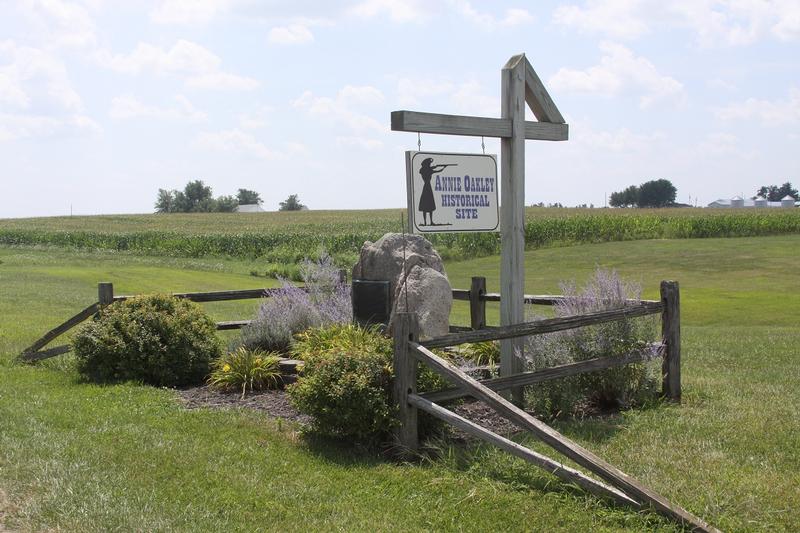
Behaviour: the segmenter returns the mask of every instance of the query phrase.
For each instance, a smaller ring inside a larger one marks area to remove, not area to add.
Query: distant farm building
[[[242,204],[237,206],[236,212],[244,213],[248,213],[265,212],[265,210],[261,208],[260,204]]]
[[[757,208],[773,207],[777,208],[784,207],[795,207],[799,203],[791,196],[787,195],[780,201],[769,201],[764,198],[759,196],[754,199],[744,199],[740,196],[736,196],[730,199],[718,199],[711,203],[706,207],[715,208],[748,208],[759,207]]]

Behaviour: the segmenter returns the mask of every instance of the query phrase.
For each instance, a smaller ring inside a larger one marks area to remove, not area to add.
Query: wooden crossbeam
[[[495,378],[480,380],[479,383],[494,391],[498,391],[520,386],[535,384],[589,372],[618,367],[651,359],[650,354],[640,353],[635,353],[619,357],[605,356],[556,366],[544,369]],[[435,392],[420,394],[425,398],[435,403],[461,398],[470,394],[462,388],[455,387]]]
[[[512,134],[512,123],[510,119],[441,114],[401,110],[391,112],[391,130],[398,131],[453,135],[510,138]],[[559,123],[524,121],[525,139],[532,140],[563,141],[568,140],[568,124]]]
[[[528,430],[550,447],[597,475],[644,506],[649,506],[659,513],[677,522],[682,526],[698,531],[719,533],[717,529],[643,485],[620,470],[571,440],[475,380],[453,365],[417,343],[409,341],[410,353],[418,360],[428,365],[438,373],[460,387],[468,391],[470,395],[485,402],[497,412],[523,429]]]
[[[619,309],[601,311],[579,315],[546,319],[461,333],[453,333],[423,341],[424,347],[435,348],[454,346],[462,344],[514,338],[530,335],[535,335],[571,329],[629,318],[644,316],[661,312],[662,307],[660,302],[656,303],[641,302],[640,304]]]
[[[469,434],[490,443],[515,456],[532,463],[568,483],[574,483],[588,492],[604,498],[608,498],[620,504],[637,509],[641,509],[641,505],[613,487],[608,486],[587,476],[581,472],[560,463],[506,438],[496,434],[483,427],[416,394],[408,394],[408,404],[427,412]]]
[[[58,326],[52,329],[22,352],[21,357],[25,359],[25,354],[36,352],[56,338],[82,322],[96,313],[99,309],[98,303],[94,303],[89,306]]]

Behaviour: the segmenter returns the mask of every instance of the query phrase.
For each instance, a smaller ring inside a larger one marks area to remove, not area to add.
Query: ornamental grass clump
[[[267,351],[287,352],[293,341],[293,335],[308,329],[327,325],[349,323],[352,319],[352,311],[349,285],[339,278],[339,273],[329,256],[324,255],[318,262],[305,260],[299,269],[304,282],[303,288],[294,285],[287,280],[281,279],[282,287],[263,301],[258,310],[256,318],[247,326],[242,329],[239,344],[249,349],[259,349]]]
[[[241,390],[241,400],[245,397],[248,387],[251,391],[275,388],[281,383],[280,357],[273,353],[239,347],[235,350],[224,355],[212,363],[212,370],[206,382],[212,387],[223,390]]]
[[[222,353],[222,344],[216,333],[216,324],[197,303],[167,295],[154,294],[134,297],[108,306],[100,311],[98,318],[83,325],[73,338],[72,344],[80,374],[93,381],[110,382],[134,380],[158,386],[180,386],[201,383],[209,371],[210,361]]]
[[[556,416],[573,414],[587,408],[623,408],[641,404],[656,396],[660,379],[660,364],[656,359],[658,352],[653,342],[656,337],[656,324],[652,317],[631,318],[544,335],[530,337],[526,340],[525,353],[530,370],[537,370],[599,357],[620,357],[635,353],[647,356],[643,362],[542,383],[531,389],[530,400],[534,409],[541,414]],[[630,299],[637,300],[641,298],[641,289],[638,285],[623,281],[615,271],[597,269],[585,287],[579,290],[573,283],[562,283],[561,288],[565,298],[554,306],[555,316],[563,317],[624,308]]]

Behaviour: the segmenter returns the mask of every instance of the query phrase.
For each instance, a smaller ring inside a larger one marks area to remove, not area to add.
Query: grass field
[[[403,530],[498,531],[671,531],[674,526],[651,516],[618,510],[563,485],[526,464],[487,448],[456,449],[441,443],[443,458],[418,465],[395,464],[372,452],[302,436],[293,427],[248,411],[183,410],[171,391],[132,384],[100,386],[80,382],[66,357],[33,367],[14,364],[12,356],[46,330],[95,300],[97,281],[113,281],[118,293],[262,287],[266,281],[248,275],[258,260],[160,258],[124,253],[14,247],[0,250],[0,526],[23,530],[61,529],[71,531],[146,530],[399,531]],[[560,279],[584,280],[597,265],[617,268],[624,277],[642,282],[646,297],[655,297],[660,279],[680,280],[682,304],[684,404],[660,405],[603,418],[559,422],[558,429],[671,499],[727,531],[800,531],[800,373],[797,369],[800,298],[798,292],[800,235],[774,237],[616,242],[528,251],[526,258],[526,292],[557,293]],[[471,275],[486,275],[490,290],[498,289],[498,257],[447,263],[453,287],[468,288]],[[248,301],[208,305],[216,319],[246,318],[256,304]],[[458,305],[452,322],[467,323],[467,307]]]

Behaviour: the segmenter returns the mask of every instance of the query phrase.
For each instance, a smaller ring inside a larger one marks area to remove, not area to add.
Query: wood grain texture
[[[23,359],[25,354],[35,352],[39,350],[53,340],[95,314],[99,309],[99,303],[94,303],[89,306],[58,326],[49,331],[43,336],[22,352],[21,356]]]
[[[179,298],[185,298],[195,302],[206,302],[251,299],[256,299],[264,297],[269,297],[275,293],[279,293],[283,289],[277,288],[259,288],[255,289],[234,290],[205,292],[179,293],[173,293],[172,296]],[[130,295],[114,296],[114,301],[123,301],[134,297]]]
[[[420,342],[424,346],[430,348],[437,348],[484,341],[497,340],[561,331],[586,326],[609,322],[626,318],[631,318],[655,314],[661,312],[661,303],[655,304],[644,302],[638,305],[632,305],[625,308],[535,321],[484,329],[482,330],[450,334]]]
[[[608,498],[622,505],[636,509],[641,509],[640,504],[619,491],[587,476],[581,472],[566,466],[532,450],[486,429],[418,395],[410,394],[409,399],[410,404],[471,435],[492,444],[509,453],[533,464],[554,475],[565,482],[576,484],[588,492],[603,498]]]
[[[552,123],[562,123],[566,122],[550,96],[544,85],[530,63],[525,58],[526,88],[526,102],[538,120],[543,122]]]
[[[531,432],[546,444],[600,477],[636,501],[675,521],[682,526],[697,531],[717,532],[718,530],[679,506],[672,503],[607,462],[524,411],[492,390],[480,384],[453,365],[417,343],[412,342],[413,354],[423,363],[427,364],[438,373],[460,387],[466,390],[474,397],[485,402],[497,412],[520,427]]]
[[[523,302],[525,273],[524,260],[525,245],[524,238],[525,184],[525,138],[523,133],[525,112],[525,58],[523,54],[511,58],[501,71],[501,116],[512,123],[511,137],[501,139],[501,263],[500,282],[502,298],[500,302],[500,325],[506,327],[524,322]],[[523,349],[522,340],[516,337],[502,337],[501,344],[501,375],[517,374],[523,370],[521,354]],[[515,388],[510,391],[510,397],[518,406],[523,402],[522,388]]]
[[[476,136],[506,138],[512,135],[512,125],[510,121],[502,118],[494,118],[421,112],[402,110],[391,112],[391,130],[397,131],[466,136]],[[564,124],[558,124],[543,122],[523,121],[522,129],[524,138],[530,140],[557,141],[565,141],[568,137],[568,126]]]
[[[483,329],[486,325],[486,302],[481,298],[486,291],[486,277],[475,276],[471,278],[471,286],[469,294],[470,298],[470,325],[471,329],[476,330]]]
[[[651,359],[649,355],[641,353],[636,353],[618,357],[607,356],[594,358],[535,371],[524,372],[509,376],[480,380],[480,384],[494,391],[498,391],[517,386],[524,386],[595,371],[618,367]],[[433,402],[438,403],[464,397],[469,395],[468,391],[457,387],[435,392],[427,393],[421,393],[420,396]],[[659,354],[663,345],[658,344]]]
[[[394,354],[393,361],[394,369],[393,400],[397,404],[399,425],[395,429],[394,434],[397,442],[404,451],[416,451],[418,447],[418,420],[416,408],[408,404],[408,394],[416,394],[417,370],[418,362],[411,352],[410,344],[418,339],[419,325],[416,313],[397,313],[393,326],[393,342]]]
[[[235,320],[233,321],[221,321],[216,323],[216,329],[221,331],[226,330],[233,330],[240,329],[248,325],[253,321],[249,320]]]
[[[33,352],[26,352],[21,355],[21,359],[26,362],[33,362],[53,357],[67,353],[71,350],[71,345],[62,345],[45,350]]]
[[[664,310],[662,314],[662,337],[666,348],[662,368],[663,381],[662,386],[662,394],[674,402],[680,402],[681,398],[681,343],[680,320],[680,303],[679,284],[675,281],[662,281],[660,288]]]

